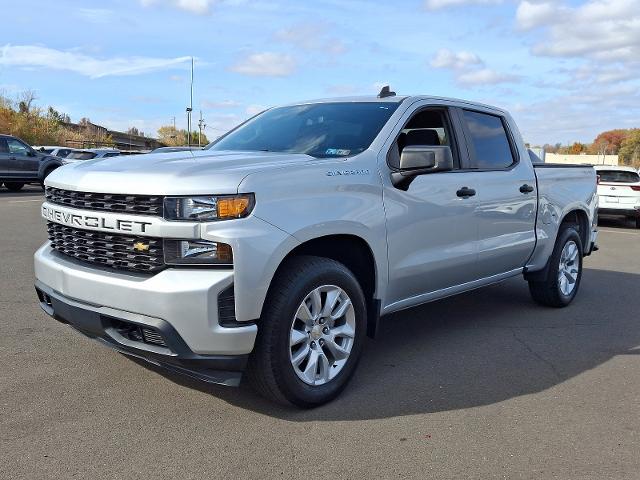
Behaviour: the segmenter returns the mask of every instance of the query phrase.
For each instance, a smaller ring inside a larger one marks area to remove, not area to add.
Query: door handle
[[[457,190],[456,194],[458,197],[465,198],[471,197],[475,195],[476,195],[476,191],[473,189],[469,188],[465,186]]]
[[[530,193],[534,191],[534,187],[530,185],[526,184],[523,184],[519,189],[520,192],[524,194]]]

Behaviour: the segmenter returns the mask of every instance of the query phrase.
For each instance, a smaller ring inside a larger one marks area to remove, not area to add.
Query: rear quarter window
[[[636,183],[640,182],[640,175],[637,173],[629,171],[607,170],[598,170],[597,173],[600,177],[600,182],[627,183]]]
[[[514,162],[513,154],[507,133],[502,118],[498,116],[469,110],[463,110],[463,118],[466,125],[466,129],[471,138],[469,139],[472,147],[472,159],[474,168],[483,169],[504,169],[510,167]]]

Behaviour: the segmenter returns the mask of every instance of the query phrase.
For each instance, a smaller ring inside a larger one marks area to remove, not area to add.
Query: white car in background
[[[604,215],[621,216],[634,219],[636,228],[640,228],[640,176],[634,167],[617,166],[594,166],[598,177],[599,214]]]
[[[93,149],[88,149],[76,150],[71,153],[67,156],[63,162],[63,164],[74,163],[78,161],[111,157],[113,157],[121,155],[121,151],[116,149],[102,148],[95,148]]]
[[[66,158],[73,152],[77,151],[77,149],[69,147],[59,146],[33,146],[32,148],[37,151],[44,153],[62,158]]]

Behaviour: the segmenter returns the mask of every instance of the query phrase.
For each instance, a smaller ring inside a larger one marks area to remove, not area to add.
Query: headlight
[[[212,221],[242,218],[248,216],[253,208],[254,202],[254,198],[253,194],[241,194],[239,195],[205,196],[187,197],[167,197],[164,201],[164,218],[170,220],[195,221]]]
[[[233,261],[231,246],[223,243],[203,240],[164,240],[164,255],[165,263],[171,265],[232,265]]]

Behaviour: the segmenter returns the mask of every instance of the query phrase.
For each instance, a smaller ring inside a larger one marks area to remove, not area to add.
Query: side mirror
[[[32,150],[27,150],[27,156],[31,157],[35,157],[36,155],[36,154],[35,150],[31,149]]]
[[[399,171],[393,172],[391,176],[392,183],[398,188],[403,190],[407,190],[410,184],[416,176],[425,174],[445,171],[449,171],[453,169],[453,158],[451,150],[449,146],[407,146],[402,151],[399,164]]]

